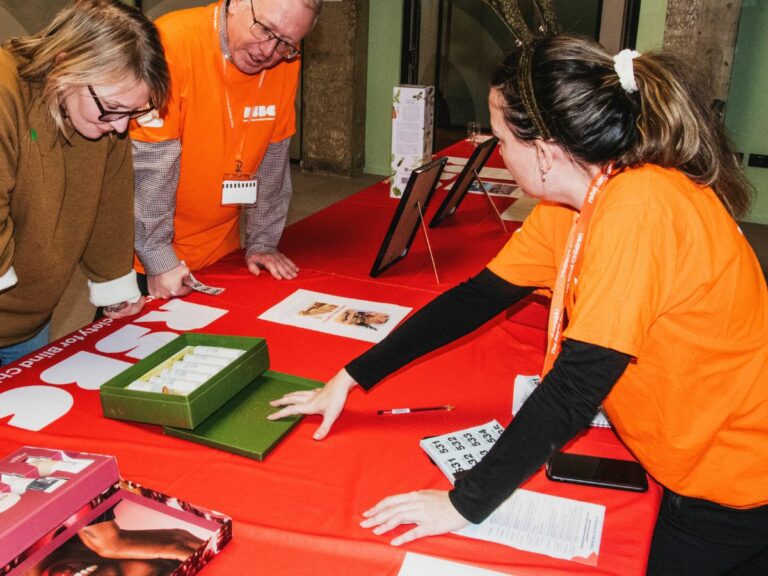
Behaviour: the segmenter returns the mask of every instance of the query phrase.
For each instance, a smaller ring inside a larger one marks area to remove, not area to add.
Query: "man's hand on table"
[[[246,263],[250,272],[256,276],[260,275],[262,269],[269,271],[273,277],[279,280],[284,279],[293,279],[297,276],[299,269],[291,260],[281,253],[277,252],[255,252],[246,256]]]
[[[153,296],[159,298],[167,299],[186,296],[193,290],[183,282],[189,277],[190,271],[188,267],[182,262],[175,268],[163,273],[156,275],[148,275],[147,280],[149,293]]]
[[[387,497],[362,515],[366,518],[359,524],[364,528],[372,528],[374,533],[378,535],[386,533],[402,524],[416,524],[415,527],[393,539],[390,544],[397,546],[407,543],[419,538],[451,532],[466,527],[470,523],[454,507],[450,501],[447,491],[423,490]]]
[[[281,398],[270,402],[270,406],[277,407],[285,406],[280,410],[266,417],[270,420],[275,420],[286,417],[301,414],[323,414],[323,421],[312,437],[318,441],[325,438],[344,407],[349,391],[358,383],[342,368],[323,388],[312,390],[299,391],[286,394]]]

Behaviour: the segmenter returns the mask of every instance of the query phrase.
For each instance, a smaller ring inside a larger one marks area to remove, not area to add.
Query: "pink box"
[[[0,482],[10,487],[13,504],[6,498],[5,504],[8,508],[0,513],[0,566],[5,566],[39,540],[41,536],[56,528],[73,513],[74,509],[90,500],[109,486],[120,480],[115,457],[28,447],[24,447],[0,461]],[[67,461],[77,460],[83,463],[73,468],[82,468],[79,472],[56,469],[52,470],[57,462],[64,467]],[[36,466],[28,462],[37,462],[50,468],[47,475],[40,474]],[[0,569],[0,574],[7,573]]]
[[[230,541],[232,533],[231,518],[119,479],[116,460],[111,456],[25,447],[0,461],[0,472],[5,480],[0,485],[0,576],[26,576],[46,573],[65,574],[120,573],[125,567],[141,564],[152,574],[173,576],[194,575]]]

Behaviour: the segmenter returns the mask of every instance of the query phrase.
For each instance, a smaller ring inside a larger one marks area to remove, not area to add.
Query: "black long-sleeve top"
[[[482,522],[523,482],[541,466],[551,454],[589,425],[601,404],[630,361],[630,356],[601,346],[572,340],[565,340],[552,369],[528,399],[487,455],[456,483],[449,496],[455,508],[468,520],[474,523]],[[512,285],[485,268],[476,276],[441,295],[411,316],[406,322],[381,342],[345,366],[347,372],[366,390],[407,363],[471,332],[532,292],[535,288]]]

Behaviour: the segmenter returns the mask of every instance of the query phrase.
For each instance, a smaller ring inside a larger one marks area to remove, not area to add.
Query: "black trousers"
[[[768,505],[751,509],[732,509],[704,500],[685,497],[665,489],[652,541],[647,574],[651,576],[768,576]]]
[[[145,296],[149,296],[148,287],[148,280],[146,275],[141,273],[137,272],[137,283],[141,294]]]

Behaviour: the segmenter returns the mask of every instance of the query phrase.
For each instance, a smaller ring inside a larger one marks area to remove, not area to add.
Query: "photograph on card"
[[[488,194],[492,196],[496,196],[512,198],[521,198],[523,194],[522,190],[515,184],[510,184],[495,182],[483,181],[483,187]],[[478,194],[482,194],[482,190],[479,182],[476,178],[469,188],[469,193]]]
[[[331,314],[339,309],[339,305],[319,301],[315,301],[307,307],[302,309],[296,313],[300,316],[314,318],[320,320],[325,320],[329,318]]]
[[[358,326],[374,330],[378,330],[378,326],[385,325],[389,320],[389,314],[377,311],[350,309],[345,309],[334,318],[335,322],[351,326]]]

